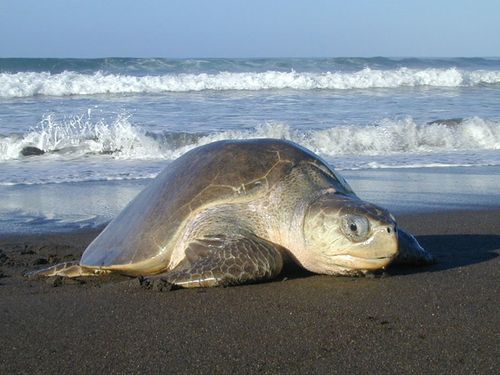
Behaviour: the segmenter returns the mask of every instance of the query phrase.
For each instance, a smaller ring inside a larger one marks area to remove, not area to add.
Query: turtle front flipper
[[[224,235],[206,236],[191,242],[185,252],[185,259],[171,271],[150,277],[141,279],[141,284],[147,287],[159,290],[168,290],[172,288],[190,288],[234,285],[268,280],[274,278],[281,272],[283,265],[283,258],[278,245],[252,235],[248,236],[228,237]]]
[[[38,278],[47,277],[59,276],[72,278],[76,277],[89,276],[99,276],[110,272],[109,271],[89,268],[80,266],[78,261],[74,261],[72,262],[68,262],[60,263],[50,267],[39,270],[34,271],[25,273],[24,276],[28,278],[34,279]]]
[[[427,265],[432,264],[436,262],[435,258],[426,250],[420,245],[414,236],[398,227],[398,236],[399,250],[398,254],[393,262],[394,264],[407,265]]]

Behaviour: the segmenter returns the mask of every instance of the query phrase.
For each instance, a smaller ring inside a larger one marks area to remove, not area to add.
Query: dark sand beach
[[[58,279],[27,281],[20,276],[25,271],[63,260],[78,259],[87,244],[97,235],[98,231],[58,235],[4,236],[0,238],[0,373],[293,373],[396,373],[499,374],[500,367],[500,210],[491,210],[407,215],[399,218],[400,224],[416,234],[420,242],[438,258],[438,264],[422,268],[390,268],[382,276],[357,278],[320,276],[289,269],[279,281],[238,287],[175,291],[163,293],[142,289],[127,279],[115,278],[62,282]]]

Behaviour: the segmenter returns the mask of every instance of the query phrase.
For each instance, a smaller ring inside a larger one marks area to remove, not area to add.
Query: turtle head
[[[369,203],[365,202],[354,196],[332,193],[323,194],[309,206],[306,212],[303,224],[305,249],[299,262],[307,269],[313,272],[325,274],[353,274],[373,270],[382,269],[392,261],[398,252],[398,240],[395,219],[388,211]]]

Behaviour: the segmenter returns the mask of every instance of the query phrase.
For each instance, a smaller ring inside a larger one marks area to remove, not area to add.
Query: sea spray
[[[146,136],[144,132],[132,125],[129,120],[129,116],[120,115],[111,123],[107,123],[103,120],[94,121],[89,112],[87,116],[82,115],[70,117],[66,117],[61,121],[56,119],[54,115],[48,115],[43,118],[39,125],[24,135],[13,135],[0,138],[0,160],[18,159],[26,147],[33,147],[40,150],[44,153],[58,154],[73,158],[89,154],[113,154],[113,158],[140,159],[154,158],[160,155],[159,146],[154,139]]]
[[[114,121],[94,120],[90,115],[69,117],[59,120],[53,115],[46,115],[38,126],[25,134],[0,138],[0,160],[9,160],[22,158],[22,151],[27,147],[34,147],[44,152],[42,158],[48,155],[74,159],[88,155],[100,155],[106,158],[129,160],[140,160],[155,159],[173,160],[195,147],[216,141],[227,139],[275,138],[291,140],[304,146],[323,156],[332,158],[351,155],[388,155],[400,153],[440,153],[461,150],[500,150],[500,122],[474,117],[452,125],[437,121],[430,123],[418,123],[410,117],[400,120],[384,119],[372,125],[345,124],[314,130],[298,130],[283,122],[268,122],[249,129],[194,133],[165,130],[159,133],[148,132],[132,122],[130,116],[118,115]]]

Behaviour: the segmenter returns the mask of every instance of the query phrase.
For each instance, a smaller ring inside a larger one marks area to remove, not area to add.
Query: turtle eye
[[[342,217],[341,222],[341,229],[344,235],[354,242],[358,242],[365,241],[369,237],[370,231],[370,224],[367,218],[363,216],[353,215],[347,215]]]

